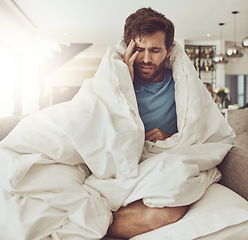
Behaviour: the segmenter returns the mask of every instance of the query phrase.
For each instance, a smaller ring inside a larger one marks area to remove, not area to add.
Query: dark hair
[[[139,36],[141,40],[143,36],[147,34],[152,34],[158,31],[162,31],[165,32],[165,45],[167,50],[172,46],[174,39],[174,27],[173,23],[162,14],[156,11],[151,8],[141,8],[134,13],[129,16],[126,20],[124,28],[124,40],[127,45],[128,45],[131,40],[137,36]]]

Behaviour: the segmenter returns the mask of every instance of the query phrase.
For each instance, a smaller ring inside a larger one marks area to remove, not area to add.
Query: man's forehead
[[[136,36],[135,39],[136,47],[140,47],[144,48],[148,47],[149,48],[164,48],[165,46],[165,33],[163,32],[157,32],[153,34],[148,34],[141,36]]]

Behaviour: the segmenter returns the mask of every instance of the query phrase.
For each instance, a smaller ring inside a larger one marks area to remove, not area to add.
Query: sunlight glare
[[[1,68],[0,73],[0,87],[1,85],[0,92],[0,117],[12,115],[14,109],[13,88],[13,57],[11,52],[4,48],[0,46],[0,64]]]

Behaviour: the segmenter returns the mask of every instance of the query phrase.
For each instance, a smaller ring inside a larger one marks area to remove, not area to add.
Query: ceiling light
[[[226,57],[223,53],[222,55],[222,25],[223,27],[224,23],[219,23],[220,29],[220,33],[221,49],[221,54],[217,55],[215,55],[213,59],[214,63],[227,63],[228,61],[227,62]]]
[[[230,48],[227,49],[227,56],[232,58],[241,57],[243,56],[243,51],[242,47],[237,46],[236,43],[236,20],[235,16],[240,12],[236,11],[233,11],[232,13],[234,16],[234,46]]]

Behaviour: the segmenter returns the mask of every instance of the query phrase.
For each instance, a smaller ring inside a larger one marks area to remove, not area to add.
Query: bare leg
[[[122,238],[130,238],[139,234],[144,233],[180,220],[185,214],[187,210],[187,206],[177,207],[152,208],[148,207],[143,204],[142,200],[134,202],[125,207],[121,207],[117,212],[113,212],[113,223],[110,225],[107,236],[111,237]]]

